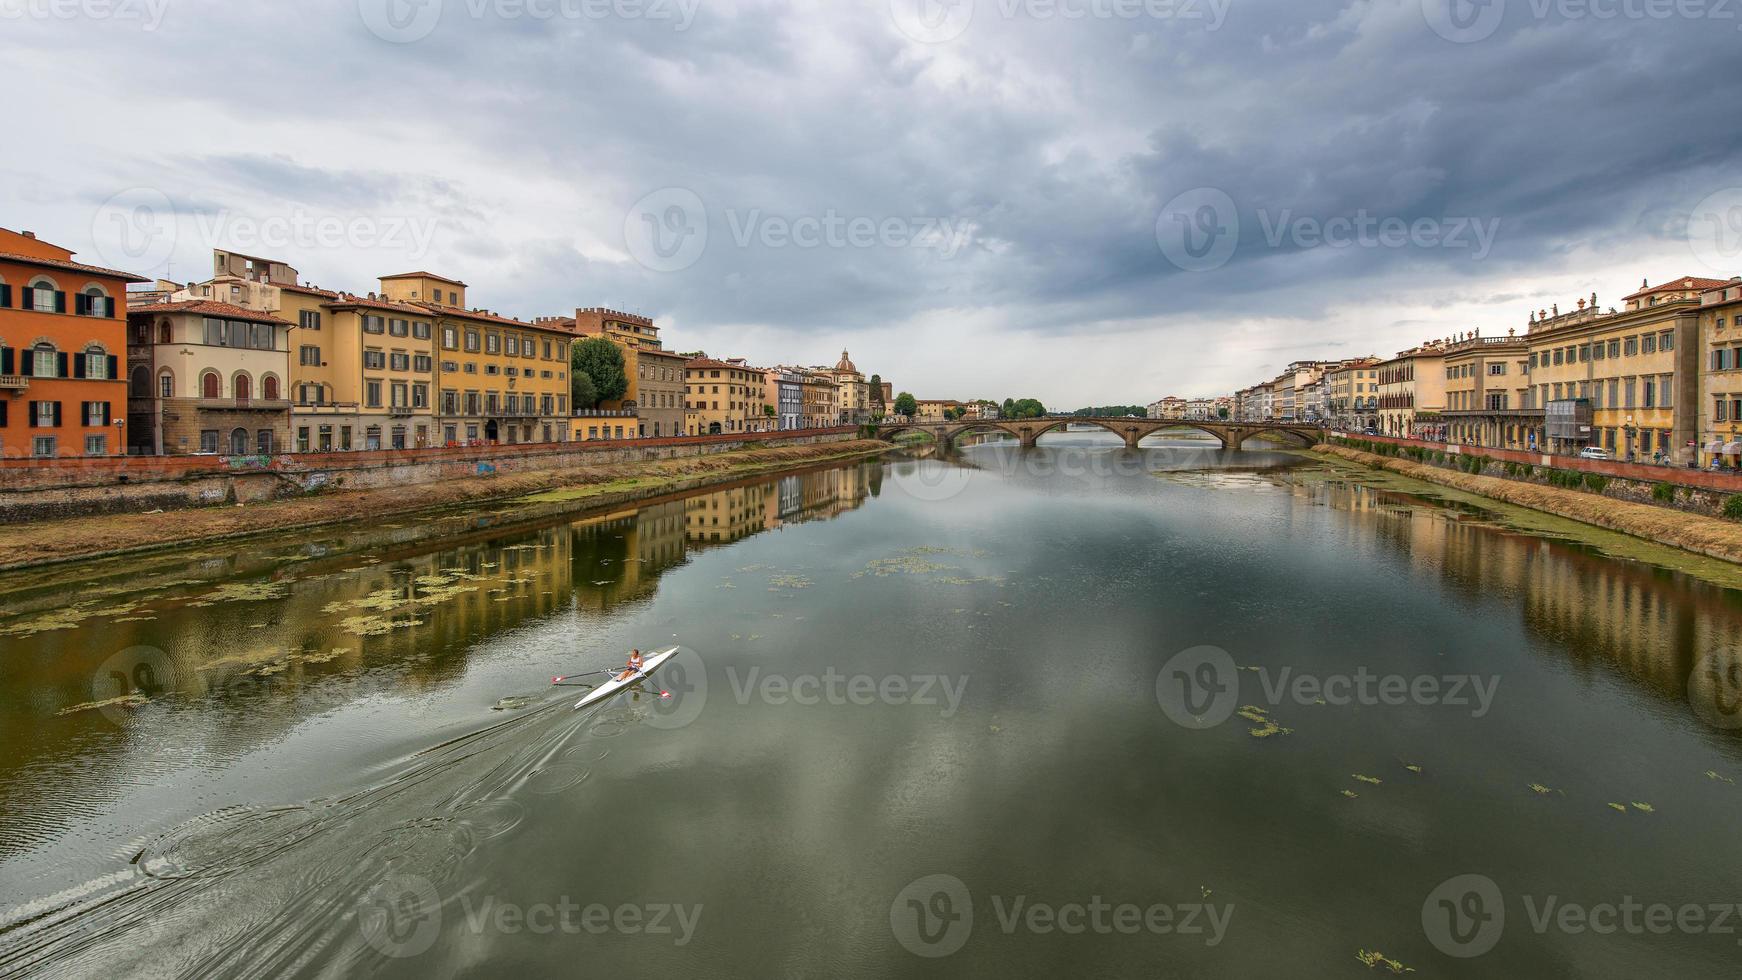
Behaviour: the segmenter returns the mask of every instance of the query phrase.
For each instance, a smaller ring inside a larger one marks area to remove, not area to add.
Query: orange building
[[[126,273],[73,262],[71,251],[37,239],[33,232],[14,232],[0,227],[0,455],[48,457],[105,456],[125,454],[127,391],[120,369],[125,348],[127,284],[149,281]]]

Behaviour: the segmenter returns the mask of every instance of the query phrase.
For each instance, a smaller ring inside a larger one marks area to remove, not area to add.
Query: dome
[[[858,373],[857,369],[849,357],[848,351],[844,349],[840,360],[835,367],[836,372],[849,373]]]

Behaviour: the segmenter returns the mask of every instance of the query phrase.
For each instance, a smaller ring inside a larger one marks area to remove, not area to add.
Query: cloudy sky
[[[0,226],[33,230],[97,263],[185,281],[207,275],[212,247],[283,257],[319,286],[369,291],[376,276],[424,268],[469,282],[471,304],[526,318],[600,304],[656,316],[675,347],[775,364],[832,362],[846,346],[861,367],[923,397],[1039,397],[1055,408],[1222,392],[1274,375],[1289,360],[1382,353],[1455,332],[1525,330],[1528,311],[1596,294],[1607,307],[1646,280],[1742,274],[1741,3],[1723,0],[1062,0],[214,0],[0,0],[0,77],[18,97],[0,153]]]

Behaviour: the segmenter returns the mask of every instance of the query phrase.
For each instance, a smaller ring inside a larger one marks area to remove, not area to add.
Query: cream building
[[[1543,410],[1532,406],[1533,394],[1528,362],[1528,338],[1515,335],[1485,338],[1473,333],[1448,343],[1444,357],[1446,441],[1468,446],[1528,450],[1540,443]]]
[[[1402,438],[1439,439],[1443,437],[1445,384],[1443,368],[1444,344],[1435,340],[1402,352],[1378,365],[1380,434]]]
[[[1696,440],[1699,465],[1709,467],[1714,464],[1731,469],[1742,467],[1742,276],[1701,292],[1700,329],[1702,340],[1699,357],[1700,390]]]

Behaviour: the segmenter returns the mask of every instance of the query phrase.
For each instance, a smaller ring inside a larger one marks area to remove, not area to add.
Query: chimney
[[[21,233],[27,239],[35,240],[37,236],[34,231],[26,230]]]

